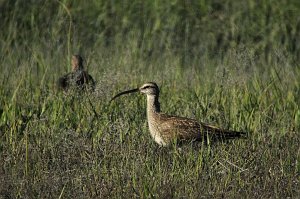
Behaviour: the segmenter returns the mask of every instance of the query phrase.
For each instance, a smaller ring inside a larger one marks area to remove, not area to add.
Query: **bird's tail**
[[[206,131],[208,136],[212,138],[221,139],[228,139],[241,138],[245,138],[247,137],[247,133],[245,132],[229,130],[226,130],[221,128],[206,124],[202,124],[202,127],[203,125],[205,131]]]

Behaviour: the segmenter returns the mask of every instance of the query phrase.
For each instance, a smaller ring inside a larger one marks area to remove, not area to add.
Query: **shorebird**
[[[94,90],[95,88],[95,82],[92,77],[92,76],[87,73],[84,69],[83,64],[83,60],[81,56],[79,55],[73,55],[72,58],[71,62],[72,72],[69,73],[59,78],[58,83],[58,87],[66,91],[70,88],[72,87],[75,88],[79,88],[82,90],[85,88],[87,88],[91,90]],[[87,86],[88,84],[88,88]]]
[[[240,137],[247,133],[242,132],[227,130],[197,121],[198,120],[183,117],[173,116],[168,115],[160,112],[159,93],[159,88],[155,82],[149,82],[142,85],[141,87],[121,92],[114,96],[111,101],[122,95],[135,92],[140,92],[147,95],[147,117],[150,133],[155,142],[162,146],[166,146],[170,144],[173,140],[185,141],[192,140],[201,140],[209,138],[216,139],[228,139]]]

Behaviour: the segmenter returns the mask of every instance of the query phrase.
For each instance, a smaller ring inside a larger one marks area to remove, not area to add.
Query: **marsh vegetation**
[[[299,181],[300,175],[300,33],[300,5],[297,0],[229,1],[222,0],[190,1],[181,0],[167,1],[79,1],[5,0],[0,2],[0,71],[0,198],[192,198],[296,198],[300,196]],[[155,81],[161,88],[160,100],[162,111],[169,114],[189,117],[225,128],[250,132],[248,138],[226,142],[204,143],[193,143],[180,146],[160,147],[151,139],[146,120],[146,98],[137,94],[120,98],[112,103],[108,102],[117,92],[138,86],[149,81]],[[56,82],[61,75],[71,70],[70,65],[71,54],[83,55],[85,67],[96,81],[95,93],[83,95],[70,92],[66,94],[56,90]]]

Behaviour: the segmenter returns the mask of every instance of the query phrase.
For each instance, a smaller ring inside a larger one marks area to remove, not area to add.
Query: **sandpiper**
[[[69,73],[59,78],[58,83],[58,88],[63,90],[66,91],[70,88],[78,88],[81,90],[85,89],[92,90],[92,92],[95,88],[95,82],[91,75],[90,75],[84,70],[83,65],[83,60],[81,56],[79,55],[73,55],[72,58],[71,62],[72,68],[72,72]]]
[[[126,94],[136,92],[140,92],[147,95],[147,117],[150,133],[155,142],[162,146],[167,146],[174,140],[184,141],[185,140],[201,140],[209,138],[226,139],[241,137],[247,133],[242,132],[227,130],[197,121],[198,120],[183,117],[173,116],[168,115],[160,112],[159,93],[159,88],[155,82],[149,82],[142,85],[141,87],[119,93],[112,98],[111,101],[120,96]]]

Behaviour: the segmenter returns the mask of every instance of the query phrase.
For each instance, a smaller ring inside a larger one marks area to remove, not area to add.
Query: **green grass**
[[[0,2],[2,22],[1,26],[0,71],[0,198],[179,198],[296,198],[300,196],[299,186],[300,172],[300,106],[299,30],[299,1],[262,1],[262,5],[250,0],[245,3],[235,3],[207,1],[173,1],[169,4],[155,1],[135,1],[131,4],[125,1],[112,4],[102,1],[79,2],[61,1],[41,1],[31,5],[22,1],[4,1]],[[173,145],[162,149],[151,139],[146,120],[146,97],[140,94],[124,95],[110,104],[109,100],[119,91],[139,86],[148,81],[156,81],[161,89],[160,99],[162,112],[193,118],[225,128],[250,132],[248,138],[225,142],[201,143],[188,143],[180,147]],[[58,92],[55,85],[58,77],[70,70],[70,54],[79,52],[84,56],[88,70],[97,82],[96,92],[87,95],[65,94]],[[146,9],[141,13],[140,8]]]

